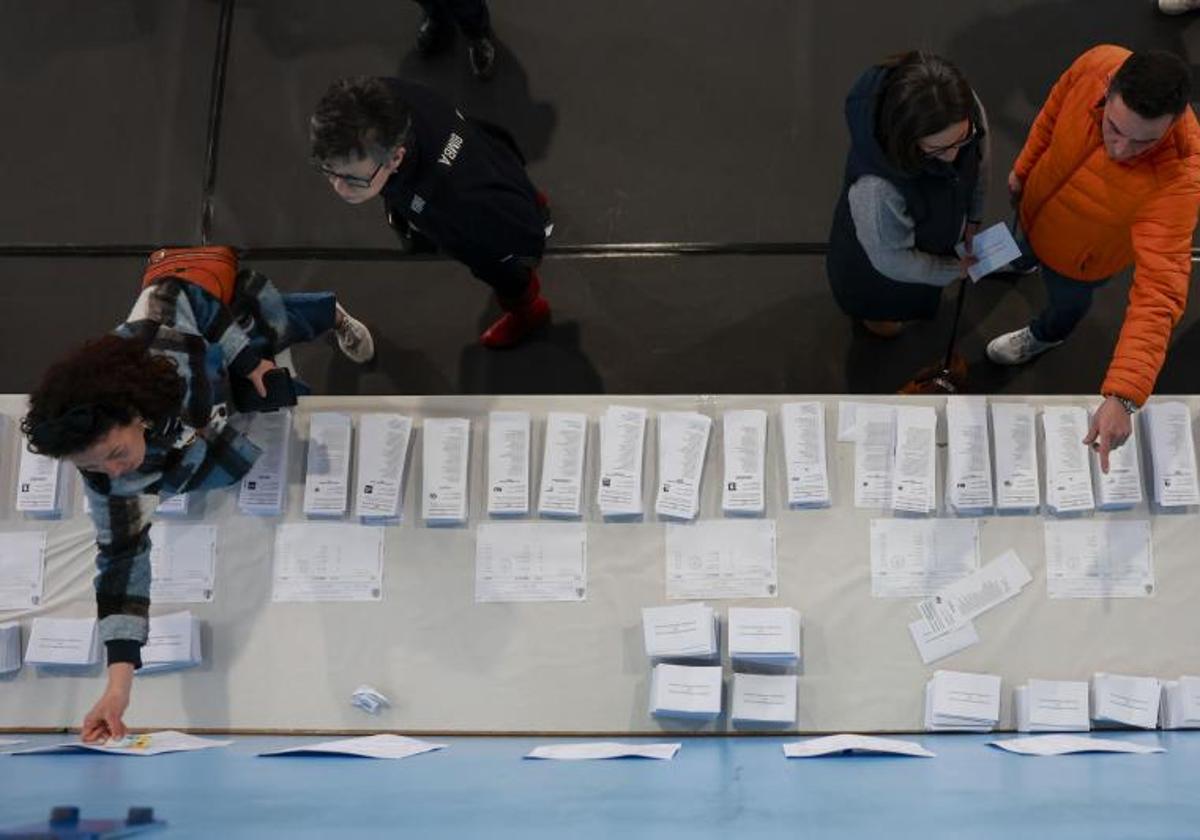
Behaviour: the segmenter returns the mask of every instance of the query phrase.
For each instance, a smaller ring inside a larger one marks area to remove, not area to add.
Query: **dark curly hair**
[[[319,165],[327,161],[354,159],[370,157],[383,163],[389,151],[405,142],[411,130],[412,120],[410,109],[396,98],[386,80],[380,77],[358,76],[340,79],[330,86],[317,105],[309,124],[312,163]]]
[[[29,410],[21,422],[21,430],[28,440],[29,451],[53,457],[69,456],[88,449],[115,427],[125,425],[139,418],[156,424],[179,415],[185,392],[185,385],[173,359],[150,353],[142,341],[109,334],[87,342],[50,366],[29,398]]]

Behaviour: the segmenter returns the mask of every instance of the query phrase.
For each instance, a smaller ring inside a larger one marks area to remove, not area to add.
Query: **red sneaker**
[[[515,346],[525,339],[528,335],[546,324],[550,321],[551,312],[549,304],[540,294],[540,278],[536,272],[531,272],[531,280],[523,295],[514,299],[498,299],[504,314],[486,329],[479,338],[482,345],[491,349],[501,349]]]

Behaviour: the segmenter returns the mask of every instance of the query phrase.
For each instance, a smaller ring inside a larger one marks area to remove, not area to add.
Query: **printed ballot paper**
[[[722,668],[718,666],[690,666],[659,663],[652,670],[649,711],[651,715],[658,717],[701,719],[714,719],[720,715],[722,708]]]
[[[951,395],[947,399],[946,409],[947,427],[947,461],[945,487],[945,498],[948,509],[958,514],[982,514],[992,509],[994,503],[987,402],[986,397],[960,396]]]
[[[1200,677],[1192,676],[1182,676],[1177,680],[1162,682],[1162,691],[1160,713],[1162,728],[1166,730],[1195,729],[1200,728]]]
[[[1089,704],[1089,687],[1087,682],[1077,681],[1057,681],[1030,679],[1027,683],[1014,689],[1014,706],[1018,732],[1074,732],[1090,730]]]
[[[621,758],[641,758],[657,760],[671,760],[681,748],[681,743],[630,743],[608,742],[582,742],[546,745],[536,747],[524,757],[530,759],[561,760],[603,760]]]
[[[43,593],[44,569],[44,558],[46,534],[40,531],[0,533],[0,610],[25,610],[41,605]]]
[[[946,632],[936,633],[925,619],[921,618],[908,624],[909,631],[924,664],[929,664],[947,657],[964,649],[978,643],[980,639],[973,623],[968,621],[957,628]]]
[[[1190,410],[1183,402],[1155,402],[1146,403],[1142,413],[1147,427],[1153,474],[1153,500],[1159,507],[1168,508],[1200,505],[1200,487],[1197,480],[1197,468]]]
[[[336,412],[314,412],[310,418],[303,511],[307,516],[337,518],[346,515],[348,502],[352,433],[352,420],[348,414]]]
[[[856,419],[854,476],[855,488],[855,506],[861,508],[890,508],[891,502],[894,454],[895,450],[897,408],[889,405],[861,404],[855,413]]]
[[[288,470],[292,431],[292,413],[286,409],[273,412],[253,414],[247,434],[252,441],[262,449],[262,453],[242,480],[239,492],[239,508],[242,513],[250,515],[277,516],[283,514],[287,501]]]
[[[1031,581],[1032,577],[1014,550],[1009,550],[979,569],[947,585],[917,605],[918,612],[931,629],[933,637],[950,632],[971,621],[986,611],[1015,596]]]
[[[740,662],[787,666],[795,665],[801,657],[801,614],[793,608],[787,607],[757,608],[729,607],[728,612],[729,657],[736,663]]]
[[[895,436],[895,451],[893,461],[893,481],[891,495],[891,505],[894,510],[915,514],[928,514],[936,510],[936,438],[937,416],[933,407],[904,406],[896,409]]]
[[[579,518],[582,513],[582,493],[588,426],[587,415],[580,413],[549,412],[547,417],[538,508],[539,514],[544,517]]]
[[[394,734],[377,734],[332,741],[314,743],[301,746],[257,753],[261,757],[270,757],[336,755],[377,759],[401,759],[446,748],[445,744],[434,743]]]
[[[1043,522],[1048,597],[1053,598],[1128,598],[1153,596],[1155,588],[1151,527],[1149,521],[1129,520],[1083,520],[1065,522],[1047,521]]]
[[[1127,741],[1072,735],[1044,735],[1031,737],[991,741],[990,745],[1012,753],[1033,756],[1051,756],[1075,753],[1092,753],[1099,752],[1141,754],[1161,753],[1167,751],[1160,747],[1143,745]]]
[[[147,641],[141,650],[142,666],[136,673],[142,675],[197,666],[202,663],[200,621],[187,610],[175,613],[150,617]]]
[[[18,671],[22,665],[21,642],[21,631],[19,622],[12,622],[0,623],[0,674],[4,674]]]
[[[980,566],[978,520],[933,519],[927,520],[897,519],[873,519],[871,523],[870,546],[873,597],[918,597],[932,595],[945,586],[974,571]]]
[[[596,502],[603,517],[629,517],[641,515],[643,511],[642,498],[644,444],[647,413],[644,408],[609,406],[600,419],[600,467]]]
[[[930,731],[969,731],[984,732],[991,731],[999,721],[1001,678],[995,675],[937,670],[927,684],[925,692],[925,728]]]
[[[737,723],[791,724],[795,722],[797,711],[797,678],[795,674],[781,675],[766,675],[742,673],[735,673],[733,677],[732,700],[732,720]]]
[[[423,434],[422,493],[422,518],[431,525],[445,525],[466,524],[468,513],[468,498],[467,485],[470,445],[470,420],[463,418],[427,418],[424,422]]]
[[[160,516],[175,517],[187,516],[189,509],[189,499],[192,497],[187,493],[178,493],[162,500],[155,509],[155,514]]]
[[[971,256],[976,260],[968,269],[968,275],[974,283],[983,277],[1003,268],[1013,261],[1021,257],[1021,252],[1006,223],[1001,222],[976,233],[972,239]],[[956,254],[961,257],[966,255],[965,243],[960,242],[955,248]]]
[[[384,541],[384,530],[358,525],[331,523],[286,523],[276,529],[272,598],[273,602],[358,601],[378,601],[382,599],[382,584]]]
[[[666,595],[671,600],[695,599],[772,598],[778,594],[776,554],[776,524],[774,520],[702,520],[691,524],[667,524],[666,529]]]
[[[781,422],[783,433],[788,505],[792,507],[828,507],[831,503],[825,436],[825,408],[822,402],[811,401],[796,403],[786,403],[781,408]]]
[[[20,451],[15,508],[19,512],[34,516],[53,517],[62,513],[62,496],[65,483],[62,479],[62,464],[60,460],[31,452],[26,446],[22,445]]]
[[[485,523],[478,526],[476,537],[476,556],[475,597],[478,602],[584,601],[587,593],[587,526],[583,523]]]
[[[207,603],[213,601],[216,554],[217,527],[213,525],[173,522],[154,522],[150,528],[151,598],[153,603],[162,604],[185,603]]]
[[[411,417],[393,413],[368,413],[360,416],[357,444],[357,475],[355,499],[355,515],[365,522],[400,522],[403,517],[403,494],[408,452],[412,436],[413,422]]]
[[[1119,675],[1099,672],[1093,675],[1091,690],[1091,703],[1093,720],[1100,723],[1113,723],[1153,730],[1157,725],[1160,706],[1160,682],[1156,678]]]
[[[712,424],[711,417],[693,412],[662,412],[659,417],[658,462],[658,491],[654,511],[661,517],[688,520],[694,519],[698,513],[705,457]]]
[[[33,619],[25,656],[25,663],[41,667],[90,667],[99,662],[99,643],[96,618],[72,619],[64,618],[37,617]]]
[[[1047,406],[1042,409],[1046,458],[1046,501],[1050,512],[1056,514],[1093,510],[1095,506],[1090,463],[1089,447],[1082,443],[1088,432],[1087,412],[1078,406]]]
[[[765,455],[767,436],[767,413],[761,409],[726,411],[723,416],[723,448],[724,466],[722,508],[726,514],[761,515],[765,512]]]
[[[903,740],[853,734],[837,734],[813,738],[803,741],[784,744],[783,749],[786,758],[810,758],[853,753],[868,754],[883,754],[915,757],[934,758],[935,754],[918,744]]]
[[[642,609],[642,618],[645,653],[651,659],[677,658],[710,660],[719,658],[719,632],[717,619],[713,608],[703,603],[690,603],[676,606],[647,607]]]
[[[1143,492],[1139,456],[1139,446],[1136,421],[1131,426],[1131,434],[1122,446],[1110,450],[1108,473],[1102,472],[1098,450],[1091,451],[1092,471],[1097,508],[1103,510],[1115,510],[1128,509],[1140,504],[1143,498]]]
[[[1021,403],[994,403],[991,408],[995,455],[996,509],[1003,512],[1016,512],[1035,511],[1040,505],[1039,474],[1036,440],[1035,411],[1032,405]]]
[[[69,742],[15,751],[10,755],[61,754],[65,753],[96,752],[109,754],[148,757],[167,753],[199,750],[229,746],[233,740],[216,740],[203,738],[176,731],[163,731],[127,736],[120,739],[111,739],[105,743],[87,744],[80,742]]]
[[[490,516],[523,516],[529,513],[529,491],[531,428],[531,418],[529,412],[513,411],[494,411],[489,413],[487,441],[487,509]]]

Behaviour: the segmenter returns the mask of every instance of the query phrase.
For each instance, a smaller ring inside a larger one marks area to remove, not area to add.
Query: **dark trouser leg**
[[[1075,280],[1059,274],[1042,264],[1041,271],[1047,294],[1046,308],[1029,325],[1034,337],[1043,342],[1057,342],[1067,338],[1090,308],[1094,292],[1111,278],[1093,282]]]
[[[490,33],[490,16],[485,0],[441,0],[461,30],[468,38],[473,39],[484,37]]]
[[[531,258],[522,260],[514,258],[503,262],[472,266],[472,273],[493,288],[504,314],[484,331],[479,340],[486,348],[497,349],[511,347],[522,342],[529,334],[548,323],[550,319],[550,306],[540,294],[540,280],[536,271],[537,260]]]
[[[533,278],[537,261],[531,259],[514,257],[505,261],[490,263],[467,263],[473,275],[489,285],[494,291],[502,306],[508,301],[518,301],[526,295]]]

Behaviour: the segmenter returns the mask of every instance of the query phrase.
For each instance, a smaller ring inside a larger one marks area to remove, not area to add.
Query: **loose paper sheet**
[[[152,572],[151,587],[151,601],[160,604],[187,603],[208,603],[213,602],[216,553],[217,527],[212,525],[172,522],[156,522],[151,525],[150,535],[151,547],[150,556]]]
[[[774,598],[778,595],[776,553],[776,528],[774,520],[702,520],[690,525],[668,524],[666,532],[666,586],[668,599]]]
[[[384,538],[384,530],[359,525],[328,523],[287,523],[279,526],[276,532],[272,600],[276,602],[293,601],[378,601],[382,599],[382,585]]]
[[[909,631],[924,664],[930,664],[978,643],[980,639],[973,623],[969,621],[952,630],[946,632],[936,633],[924,618],[909,623]]]
[[[1151,529],[1149,521],[1121,520],[1083,520],[1064,522],[1048,521],[1044,523],[1044,532],[1048,594],[1050,598],[1128,598],[1153,596],[1155,589]]]
[[[872,596],[877,597],[916,597],[932,595],[945,586],[974,571],[980,566],[978,520],[933,519],[929,520],[895,519],[872,519],[871,524],[871,546]]]
[[[631,757],[658,760],[671,760],[681,748],[681,743],[644,743],[594,742],[590,743],[572,743],[544,745],[535,748],[524,757],[530,759],[565,760],[600,760]]]
[[[476,538],[476,567],[475,594],[477,602],[580,601],[587,599],[587,526],[582,523],[485,523],[478,526]]]
[[[104,743],[90,744],[79,742],[67,742],[59,744],[16,751],[11,755],[56,754],[82,752],[97,752],[110,754],[147,757],[167,753],[192,751],[229,746],[233,740],[216,740],[203,738],[176,731],[169,730],[128,736]]]
[[[0,533],[0,610],[26,610],[37,606],[42,602],[44,574],[44,558],[46,534],[40,531]]]
[[[1009,550],[976,571],[959,579],[940,590],[932,597],[918,604],[918,611],[935,635],[951,631],[1019,593],[1022,588],[1033,579],[1015,551]]]
[[[852,734],[838,734],[814,738],[803,741],[784,744],[783,749],[786,758],[807,758],[848,753],[887,754],[932,758],[936,755],[917,743],[903,740]]]
[[[1138,754],[1149,754],[1167,752],[1164,748],[1139,744],[1133,742],[1073,735],[1050,734],[1029,737],[992,741],[989,744],[1009,752],[1025,755],[1038,756],[1049,756],[1073,753],[1106,752]]]
[[[973,282],[978,282],[981,278],[1002,268],[1021,257],[1021,252],[1006,223],[1001,222],[976,233],[972,239],[971,255],[977,261],[968,267],[968,275]],[[956,247],[956,254],[961,257],[966,255],[965,244],[960,242]]]
[[[376,734],[372,735],[310,744],[302,746],[268,751],[259,753],[259,757],[338,755],[378,759],[401,759],[428,752],[444,749],[446,745],[393,734]]]

